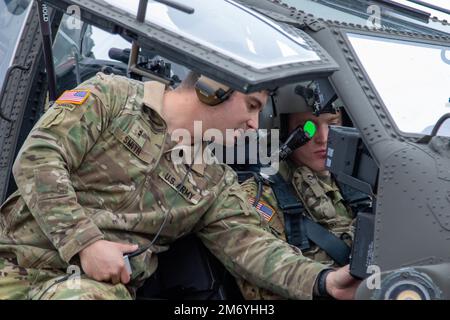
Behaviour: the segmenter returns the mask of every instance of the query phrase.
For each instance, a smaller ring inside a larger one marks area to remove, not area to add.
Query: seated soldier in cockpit
[[[276,236],[299,248],[304,257],[304,283],[306,288],[308,283],[315,281],[314,290],[314,297],[328,297],[340,299],[352,299],[359,282],[349,274],[348,259],[353,232],[353,214],[343,198],[334,178],[325,167],[329,125],[342,125],[342,113],[336,101],[329,104],[319,112],[313,112],[313,108],[317,107],[317,101],[310,99],[313,95],[301,96],[299,92],[310,90],[315,83],[291,85],[279,89],[275,98],[278,113],[286,113],[280,124],[281,130],[286,129],[290,133],[310,120],[316,127],[316,132],[309,142],[293,151],[286,161],[281,161],[278,174],[271,177],[272,182],[263,184],[262,192],[258,193],[258,184],[255,178],[248,179],[241,185],[247,193],[249,202],[254,205],[261,216],[262,223]],[[243,280],[237,279],[238,284],[245,299],[276,299],[280,297],[264,289],[258,288]],[[314,262],[322,263],[330,267],[321,272],[317,278],[308,276],[308,266]],[[295,215],[295,210],[284,210],[281,208],[294,208],[293,203],[297,205]]]

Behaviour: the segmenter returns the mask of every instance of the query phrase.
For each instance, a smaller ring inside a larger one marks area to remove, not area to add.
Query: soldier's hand
[[[349,270],[349,265],[343,266],[345,267],[340,268],[335,271],[329,273],[326,278],[326,290],[333,298],[341,300],[347,300],[354,299],[356,291],[361,281],[351,276]]]
[[[130,281],[130,277],[124,263],[123,254],[132,252],[137,250],[139,246],[135,245],[118,243],[104,240],[99,240],[80,251],[79,254],[83,271],[91,278],[98,281],[111,282],[114,284],[121,282],[125,284]]]

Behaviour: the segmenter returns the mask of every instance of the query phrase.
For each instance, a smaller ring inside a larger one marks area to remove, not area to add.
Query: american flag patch
[[[268,222],[271,220],[275,211],[272,207],[265,202],[260,200],[255,207],[256,211]],[[249,203],[253,206],[255,202],[255,198],[249,198]]]
[[[87,98],[89,97],[90,91],[86,90],[66,90],[56,101],[56,103],[60,104],[67,103],[80,105],[84,103]]]

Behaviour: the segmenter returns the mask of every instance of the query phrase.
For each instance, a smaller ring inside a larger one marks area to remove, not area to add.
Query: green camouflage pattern
[[[333,179],[329,176],[319,176],[306,166],[297,166],[291,162],[287,161],[280,164],[280,173],[286,181],[291,181],[297,195],[301,200],[304,205],[309,217],[323,226],[345,241],[350,247],[354,232],[353,215],[350,208],[346,206],[338,187]],[[263,185],[261,200],[265,205],[269,205],[274,211],[272,218],[268,221],[261,217],[262,224],[269,229],[271,233],[280,239],[286,241],[286,237],[284,225],[284,217],[271,187],[267,185]],[[267,300],[278,299],[282,299],[282,297],[265,289],[256,287],[247,281],[238,278],[237,282],[245,299],[262,299]],[[305,261],[314,261],[322,264],[327,267],[338,267],[325,251],[313,244],[311,249],[303,253]],[[249,199],[256,197],[258,187],[256,181],[252,178],[246,181],[241,185],[243,190],[247,193]],[[305,279],[310,275],[305,274]]]
[[[126,287],[122,284],[115,285],[107,283],[99,282],[89,279],[84,276],[78,277],[62,273],[59,269],[36,269],[19,267],[15,264],[13,259],[0,258],[0,300],[17,300],[21,299],[32,300],[131,300],[132,298]]]
[[[132,293],[157,269],[157,253],[167,250],[172,242],[189,233],[196,233],[210,249],[234,275],[240,275],[252,283],[286,297],[296,299],[312,298],[314,280],[324,265],[305,260],[301,253],[275,237],[263,227],[258,214],[247,202],[247,198],[237,182],[237,175],[227,165],[194,165],[181,196],[175,192],[175,187],[183,178],[188,167],[184,164],[176,165],[171,161],[170,152],[175,145],[170,139],[165,122],[160,115],[165,87],[157,82],[143,83],[123,77],[100,74],[81,84],[77,89],[91,92],[83,104],[55,103],[43,116],[31,131],[17,157],[12,170],[19,190],[9,197],[0,209],[0,256],[13,255],[21,269],[36,270],[52,269],[64,273],[70,264],[80,265],[78,252],[99,239],[142,245],[148,245],[159,228],[169,208],[173,205],[168,221],[154,246],[141,255],[131,259],[133,273],[128,288]]]

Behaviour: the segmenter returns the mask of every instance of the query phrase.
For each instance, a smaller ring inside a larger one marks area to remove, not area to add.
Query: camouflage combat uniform
[[[262,228],[259,215],[249,204],[237,181],[236,174],[226,165],[195,165],[179,195],[174,191],[188,170],[185,164],[176,165],[171,161],[170,150],[176,145],[171,140],[161,114],[164,86],[156,82],[143,83],[122,77],[100,74],[77,87],[85,94],[90,93],[82,104],[58,102],[49,109],[34,127],[20,151],[12,170],[19,190],[10,196],[0,209],[0,298],[62,298],[69,299],[132,298],[136,289],[157,269],[157,253],[167,250],[170,243],[189,233],[196,233],[232,273],[286,297],[297,299],[307,299],[312,297],[314,281],[324,266],[305,259],[300,253]],[[133,273],[127,289],[122,283],[115,286],[91,280],[84,275],[81,280],[81,289],[72,289],[63,277],[69,265],[80,265],[78,254],[82,249],[100,239],[143,246],[151,242],[171,205],[174,206],[156,244],[143,254],[131,259]]]
[[[286,181],[291,181],[297,195],[302,201],[309,217],[343,239],[350,246],[354,229],[351,209],[346,206],[338,187],[331,176],[319,176],[306,166],[297,166],[289,161],[280,164],[280,173]],[[262,213],[261,218],[263,225],[269,227],[271,232],[280,239],[286,241],[286,237],[284,225],[284,217],[280,208],[278,207],[276,199],[271,187],[264,185],[262,195],[260,199],[259,204],[263,206],[263,210],[257,209]],[[244,280],[238,278],[238,284],[245,299],[283,299],[279,295],[253,285]],[[334,262],[326,253],[326,252],[313,244],[311,249],[303,253],[305,262],[310,259],[323,264],[328,267],[337,267]],[[248,195],[249,203],[253,204],[257,193],[257,184],[252,177],[241,185]]]

